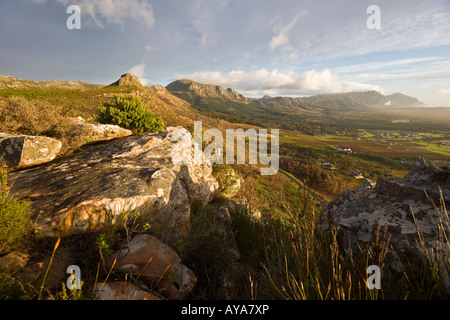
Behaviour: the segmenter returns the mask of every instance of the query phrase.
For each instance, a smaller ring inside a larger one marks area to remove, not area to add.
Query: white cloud
[[[202,46],[206,46],[208,41],[206,34],[203,34],[200,40],[201,47]]]
[[[146,74],[145,69],[146,65],[147,64],[143,63],[134,66],[127,71],[125,72],[127,73],[131,73],[135,75],[140,78],[141,83],[143,86],[147,86],[150,85],[150,81],[144,77],[146,77]]]
[[[79,6],[81,10],[82,20],[82,24],[84,24],[84,18],[87,18],[87,25],[94,25],[99,28],[104,28],[105,25],[113,24],[123,26],[126,19],[129,19],[141,23],[148,28],[153,27],[155,20],[152,7],[147,0],[54,0],[66,6],[75,4]],[[46,3],[41,0],[33,0],[37,3]]]
[[[446,88],[440,89],[434,92],[434,94],[441,95],[449,95],[450,93],[450,87]]]
[[[360,73],[364,71],[375,70],[386,68],[392,68],[403,67],[406,65],[416,64],[421,63],[439,60],[441,58],[435,57],[422,57],[424,58],[419,58],[399,59],[390,61],[376,62],[367,63],[354,65],[345,66],[333,69],[333,71],[340,74],[345,73],[351,73],[356,72]]]
[[[211,83],[220,85],[224,87],[230,87],[244,94],[253,95],[261,95],[265,94],[274,95],[307,95],[323,93],[338,93],[360,91],[369,91],[373,90],[383,92],[384,90],[379,86],[354,82],[350,82],[342,81],[337,74],[333,74],[328,68],[322,71],[312,70],[299,75],[292,71],[282,73],[277,69],[270,71],[266,69],[260,69],[253,73],[249,73],[242,71],[232,71],[226,74],[211,71],[197,72],[190,74],[178,75],[176,79],[190,79],[202,83]]]
[[[289,42],[288,34],[292,29],[295,25],[300,17],[305,15],[307,11],[302,11],[296,15],[293,20],[292,20],[287,24],[280,28],[280,27],[274,29],[280,29],[278,30],[273,30],[278,34],[272,38],[269,47],[270,45],[270,50],[273,51],[279,47],[283,45],[287,45]]]
[[[217,41],[212,37],[206,33],[203,33],[200,38],[199,40],[201,47],[205,47],[210,45],[214,45],[217,44]]]
[[[403,52],[407,50],[434,47],[450,44],[450,39],[448,35],[450,31],[450,12],[448,8],[448,0],[421,1],[417,0],[403,1],[379,1],[382,17],[381,30],[369,30],[366,26],[367,15],[363,4],[354,5],[351,1],[342,0],[343,5],[322,5],[317,1],[317,6],[308,9],[308,15],[295,23],[295,28],[300,31],[283,33],[283,29],[272,39],[271,48],[275,48],[277,44],[289,45],[301,52],[299,57],[302,62],[332,59],[342,57],[361,55],[382,52]]]
[[[392,70],[386,70],[368,73],[360,73],[351,75],[352,79],[357,81],[384,82],[393,81],[393,82],[401,80],[406,81],[418,80],[422,82],[425,81],[435,80],[447,81],[447,84],[450,80],[450,60],[441,60],[439,61],[430,61],[429,63],[422,65],[416,65],[408,67],[393,68]]]

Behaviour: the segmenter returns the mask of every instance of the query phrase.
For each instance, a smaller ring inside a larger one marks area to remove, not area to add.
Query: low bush
[[[152,132],[158,132],[164,130],[164,124],[162,119],[154,114],[142,101],[138,96],[123,96],[117,95],[112,102],[106,102],[98,109],[97,119],[100,123],[117,125],[133,131],[138,134],[142,134]]]

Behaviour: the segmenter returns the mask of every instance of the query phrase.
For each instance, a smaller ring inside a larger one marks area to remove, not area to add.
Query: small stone
[[[162,294],[171,299],[179,299],[192,290],[197,280],[193,272],[181,263],[181,260],[177,253],[171,248],[153,236],[145,234],[141,234],[136,236],[129,242],[128,247],[118,251],[106,259],[106,268],[126,273],[131,273],[139,277],[147,286],[152,287],[157,285]]]
[[[419,168],[424,167],[429,167],[429,164],[428,163],[424,158],[420,157],[415,160],[415,167]]]
[[[96,300],[161,300],[159,297],[152,293],[147,290],[145,290],[134,284],[128,282],[120,281],[115,282],[110,282],[98,285],[98,290],[96,294]]]
[[[27,263],[28,259],[28,256],[24,254],[17,252],[12,252],[7,255],[2,257],[0,257],[0,270],[4,270],[17,271],[25,267]]]

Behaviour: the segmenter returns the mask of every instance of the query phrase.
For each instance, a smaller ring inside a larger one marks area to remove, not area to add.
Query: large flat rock
[[[205,203],[211,200],[218,184],[212,175],[211,165],[202,164],[180,164],[172,160],[173,148],[179,148],[180,144],[189,143],[190,134],[184,128],[168,128],[166,132],[141,136],[133,136],[88,146],[78,153],[35,168],[16,172],[10,174],[11,194],[16,197],[25,197],[30,199],[37,216],[36,231],[39,236],[53,236],[84,232],[97,229],[103,225],[118,223],[123,213],[140,211],[142,221],[150,224],[152,232],[160,239],[169,244],[176,244],[188,232],[190,215],[190,204],[200,202]]]

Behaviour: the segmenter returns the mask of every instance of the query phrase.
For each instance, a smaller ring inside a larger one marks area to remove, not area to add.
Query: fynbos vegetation
[[[116,96],[112,102],[105,102],[98,112],[97,120],[101,123],[106,124],[115,124],[134,131],[139,134],[162,131],[164,128],[163,120],[155,115],[150,109],[146,107],[139,97],[133,96]]]

